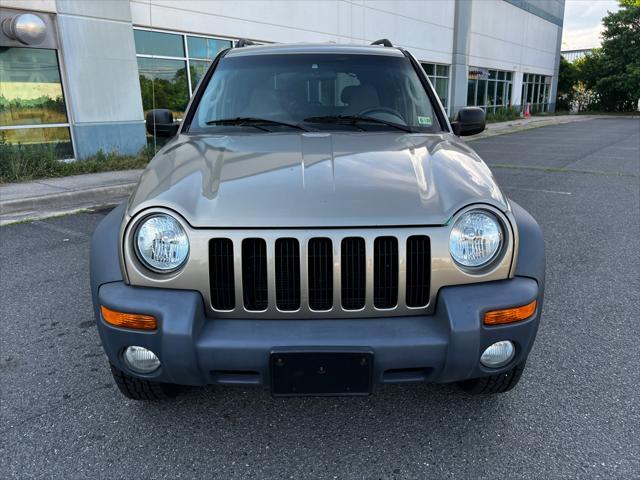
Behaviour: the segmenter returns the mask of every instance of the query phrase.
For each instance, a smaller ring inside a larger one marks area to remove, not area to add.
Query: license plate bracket
[[[369,351],[272,351],[270,356],[271,374],[271,390],[273,396],[365,396],[371,394],[373,365],[373,352]]]

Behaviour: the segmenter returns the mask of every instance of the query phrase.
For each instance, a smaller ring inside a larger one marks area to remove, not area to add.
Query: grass
[[[153,145],[145,148],[135,155],[122,155],[115,153],[105,153],[100,151],[96,154],[81,161],[74,161],[68,162],[59,160],[60,156],[53,146],[44,144],[38,145],[12,145],[0,143],[0,184],[27,181],[41,178],[60,177],[87,173],[144,168],[153,156]]]
[[[513,120],[521,118],[518,110],[512,107],[506,107],[504,108],[498,108],[495,112],[491,112],[487,113],[486,118],[487,123],[493,123],[506,121]]]

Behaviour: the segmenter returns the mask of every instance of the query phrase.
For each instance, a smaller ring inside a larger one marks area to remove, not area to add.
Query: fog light
[[[139,373],[150,373],[156,370],[160,365],[160,361],[156,355],[151,351],[143,347],[137,346],[129,346],[124,350],[123,357],[124,363],[132,370]]]
[[[499,341],[489,346],[482,354],[480,358],[481,365],[491,368],[498,368],[504,366],[512,360],[515,354],[515,347],[511,341]]]

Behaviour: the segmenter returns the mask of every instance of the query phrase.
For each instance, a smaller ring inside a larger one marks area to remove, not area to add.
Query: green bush
[[[84,160],[74,161],[59,161],[60,155],[55,146],[51,144],[28,145],[0,143],[0,183],[6,183],[27,181],[39,178],[57,177],[96,172],[144,168],[153,156],[153,146],[144,148],[136,155],[121,155],[113,152],[107,153],[100,151],[94,155]]]

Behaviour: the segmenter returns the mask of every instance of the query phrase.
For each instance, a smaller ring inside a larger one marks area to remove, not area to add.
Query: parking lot
[[[194,389],[170,403],[139,403],[125,399],[113,383],[94,323],[89,289],[88,254],[90,234],[106,212],[94,212],[0,228],[0,416],[0,469],[4,478],[352,478],[356,479],[427,478],[640,478],[640,119],[601,118],[476,140],[470,144],[492,168],[505,192],[532,214],[544,228],[547,253],[547,289],[541,326],[523,378],[515,390],[500,396],[470,396],[448,385],[385,386],[368,398],[311,398],[273,399],[265,389],[223,388]]]

